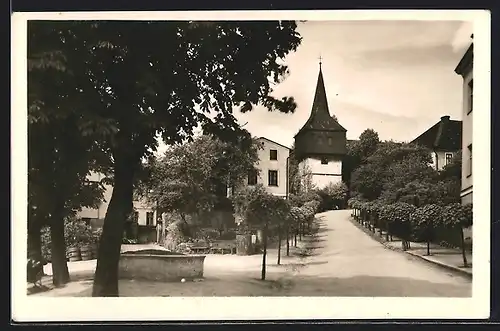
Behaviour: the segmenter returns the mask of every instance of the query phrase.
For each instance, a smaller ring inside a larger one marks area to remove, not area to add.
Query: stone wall
[[[203,274],[205,256],[199,255],[168,255],[132,254],[122,253],[119,263],[119,279],[140,279],[154,281],[177,281],[183,278],[187,279],[202,278]]]

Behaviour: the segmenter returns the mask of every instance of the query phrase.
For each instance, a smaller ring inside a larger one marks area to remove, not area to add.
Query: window
[[[133,221],[136,223],[138,223],[139,218],[139,214],[136,210],[134,213]]]
[[[471,80],[468,84],[468,113],[466,114],[470,114],[472,112],[473,108],[473,80]]]
[[[445,156],[445,165],[448,165],[452,163],[453,155],[452,153],[446,153]]]
[[[277,150],[273,149],[271,149],[270,152],[270,160],[277,160]]]
[[[256,185],[257,183],[257,171],[255,170],[250,170],[248,173],[248,185]]]
[[[154,212],[147,212],[146,215],[146,225],[153,225],[154,221],[153,223],[154,217]]]
[[[468,147],[469,157],[469,173],[467,177],[471,176],[472,174],[472,145],[471,143]]]
[[[322,166],[323,165],[327,165],[328,163],[328,159],[326,158],[322,158],[321,161]]]
[[[268,173],[268,185],[271,186],[278,186],[278,171],[274,170],[269,170]]]

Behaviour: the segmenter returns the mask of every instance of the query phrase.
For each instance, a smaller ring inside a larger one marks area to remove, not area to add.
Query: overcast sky
[[[453,71],[469,45],[472,28],[471,23],[455,21],[310,21],[299,24],[298,30],[304,39],[297,51],[286,58],[291,74],[275,91],[274,96],[292,95],[299,106],[294,114],[270,113],[260,108],[250,113],[236,115],[241,123],[249,122],[245,128],[257,136],[263,136],[289,146],[293,143],[293,137],[310,115],[319,68],[318,59],[321,53],[323,71],[330,112],[336,115],[341,125],[347,128],[347,139],[356,139],[365,128],[372,128],[378,132],[381,139],[392,139],[402,141],[411,140],[437,122],[444,115],[450,115],[452,119],[461,120],[462,78]]]
[[[291,72],[288,78],[275,88],[274,96],[293,96],[299,106],[294,114],[271,113],[261,107],[245,114],[237,113],[236,117],[254,136],[263,136],[287,146],[292,146],[294,136],[310,115],[319,69],[319,55],[323,59],[322,67],[330,111],[347,130],[347,139],[357,139],[362,131],[370,127],[378,132],[382,140],[410,141],[434,124],[444,115],[449,115],[453,119],[461,120],[462,79],[453,71],[471,42],[472,26],[471,22],[453,21],[310,21],[299,23],[298,30],[303,39],[297,51],[285,59]]]

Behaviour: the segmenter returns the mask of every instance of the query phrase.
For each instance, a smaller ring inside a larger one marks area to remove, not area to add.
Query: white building
[[[471,44],[456,68],[455,72],[463,77],[463,94],[462,127],[463,132],[462,135],[462,186],[461,195],[462,203],[472,203],[473,191],[472,166],[472,132],[473,110],[473,44]]]
[[[100,204],[98,208],[84,208],[78,213],[78,217],[88,221],[93,227],[102,227],[104,219],[112,194],[114,188],[110,185],[105,185],[104,199]],[[141,201],[134,201],[133,203],[135,211],[135,220],[139,226],[148,227],[155,227],[157,218],[155,209]],[[97,173],[92,173],[88,178],[92,181],[101,182],[104,177],[102,174]]]
[[[256,138],[261,147],[258,152],[259,161],[256,165],[258,172],[251,171],[248,176],[246,185],[253,186],[257,184],[262,184],[271,193],[278,196],[286,197],[287,191],[287,180],[288,172],[287,165],[290,154],[290,148],[287,147],[264,137]]]

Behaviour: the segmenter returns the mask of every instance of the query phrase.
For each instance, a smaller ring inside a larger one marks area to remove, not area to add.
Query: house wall
[[[287,159],[290,154],[290,149],[265,139],[258,139],[258,140],[262,147],[258,152],[259,161],[257,162],[256,166],[260,171],[258,175],[257,182],[258,184],[262,184],[272,194],[280,196],[286,196],[287,166]],[[268,170],[278,170],[278,186],[269,186],[268,177]],[[277,150],[277,160],[270,160],[270,152],[271,148]]]
[[[328,164],[322,164],[320,159],[312,158],[308,158],[299,163],[299,168],[302,173],[306,172],[310,172],[312,175],[312,182],[316,187],[320,189],[331,183],[338,183],[342,181],[342,161],[338,159],[333,159],[328,160]]]
[[[470,162],[469,145],[472,144],[472,130],[473,112],[468,113],[471,100],[469,100],[469,83],[472,79],[472,71],[464,77],[463,92],[463,114],[462,121],[463,125],[462,140],[462,192],[461,194],[463,203],[472,202],[473,175],[470,171]]]
[[[431,153],[432,159],[432,164],[433,168],[437,170],[441,170],[445,167],[446,163],[446,154],[451,153],[453,158],[457,153],[457,151],[437,151]]]
[[[77,217],[82,218],[89,218],[91,221],[91,225],[95,228],[102,227],[104,217],[105,217],[109,203],[111,199],[113,188],[111,185],[105,185],[104,198],[103,202],[99,206],[98,208],[83,208],[78,214],[77,212]],[[138,225],[147,225],[146,218],[146,213],[149,212],[154,211],[152,207],[148,206],[145,202],[141,201],[134,201],[133,204],[139,214]],[[88,178],[93,181],[101,181],[104,176],[98,173],[91,173]],[[157,226],[156,225],[157,216],[156,217],[156,211],[153,217],[153,225]]]

